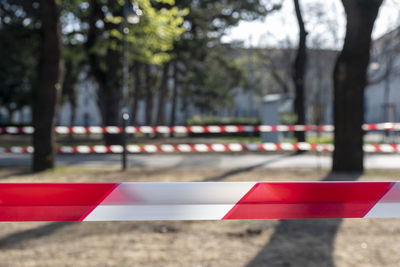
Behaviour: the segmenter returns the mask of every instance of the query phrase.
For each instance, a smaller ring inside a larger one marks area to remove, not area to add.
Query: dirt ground
[[[316,266],[400,266],[400,219],[331,219],[329,220],[280,220],[227,221],[139,222],[94,222],[76,223],[62,222],[40,223],[0,223],[0,266],[192,266],[196,267],[215,266]],[[154,169],[134,169],[124,172],[113,169],[95,169],[59,168],[52,172],[32,174],[23,169],[0,169],[0,182],[87,182],[158,181],[302,181],[329,180],[396,180],[400,173],[390,172],[380,172],[369,173],[361,177],[352,175],[338,176],[330,176],[326,172],[306,171],[290,171],[259,169],[230,169],[212,170],[204,168]]]

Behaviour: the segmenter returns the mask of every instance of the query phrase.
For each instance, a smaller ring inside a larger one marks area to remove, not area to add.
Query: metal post
[[[129,114],[127,113],[123,113],[122,116],[122,170],[126,170],[127,168],[127,158],[126,141],[126,129],[128,122],[129,118]]]

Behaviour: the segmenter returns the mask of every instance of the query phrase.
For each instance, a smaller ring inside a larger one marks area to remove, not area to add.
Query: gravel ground
[[[400,219],[331,219],[329,220],[282,220],[171,222],[101,222],[71,223],[61,222],[39,223],[0,223],[0,266],[230,266],[396,266],[400,266]],[[307,171],[290,171],[259,169],[211,169],[203,168],[155,169],[132,169],[124,173],[112,168],[103,169],[93,168],[60,168],[55,171],[32,175],[23,169],[0,169],[0,182],[67,182],[166,181],[302,181],[325,180],[395,180],[400,174],[395,172],[376,172],[359,177],[351,175],[331,177],[324,172]]]

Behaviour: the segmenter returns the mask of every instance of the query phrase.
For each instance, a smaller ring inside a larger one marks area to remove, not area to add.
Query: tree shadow
[[[3,174],[0,175],[0,179],[8,179],[12,177],[13,179],[18,178],[26,178],[23,176],[31,175],[35,173],[29,168],[15,168],[9,172],[8,171]]]
[[[203,179],[202,180],[202,181],[207,182],[215,182],[223,180],[228,178],[228,177],[236,175],[241,173],[245,173],[253,170],[259,168],[267,166],[272,163],[277,162],[283,159],[289,157],[297,155],[295,154],[285,154],[287,155],[282,155],[278,157],[262,162],[261,163],[245,167],[233,169],[226,172],[222,174],[215,176]]]
[[[118,222],[118,225],[114,222],[96,222],[94,227],[94,223],[88,222],[87,223],[67,221],[68,222],[52,222],[30,229],[15,232],[0,238],[0,250],[4,250],[16,248],[30,248],[32,245],[27,242],[39,239],[49,238],[42,242],[50,242],[61,243],[66,241],[79,239],[90,236],[96,236],[106,234],[119,234],[134,231],[144,231],[169,232],[177,230],[165,223],[156,224],[156,225],[145,222]],[[63,232],[63,228],[70,226],[74,227]]]
[[[0,249],[10,249],[26,242],[32,240],[44,237],[52,234],[65,227],[70,225],[75,222],[53,222],[39,227],[18,232],[10,234],[0,239]]]
[[[303,220],[281,220],[275,229],[274,233],[267,244],[261,250],[247,265],[247,267],[264,266],[278,266],[282,267],[297,266],[319,266],[335,267],[333,256],[335,238],[343,219],[305,219]],[[324,181],[356,181],[360,176],[360,174],[329,174],[321,180]]]

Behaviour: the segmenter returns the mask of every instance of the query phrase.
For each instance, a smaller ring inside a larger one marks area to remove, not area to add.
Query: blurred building
[[[372,123],[389,121],[392,122],[398,122],[400,119],[400,57],[400,27],[385,34],[373,42],[373,47],[369,70],[369,84],[366,90],[366,97],[365,101],[366,109],[365,117],[367,122]]]
[[[63,101],[59,109],[58,115],[57,119],[58,125],[71,125],[71,119],[74,120],[74,125],[80,126],[101,125],[102,121],[99,109],[97,103],[97,86],[91,79],[87,79],[86,75],[82,75],[79,80],[78,86],[76,88],[76,103],[75,114],[72,114],[74,109],[72,105],[67,101]]]

